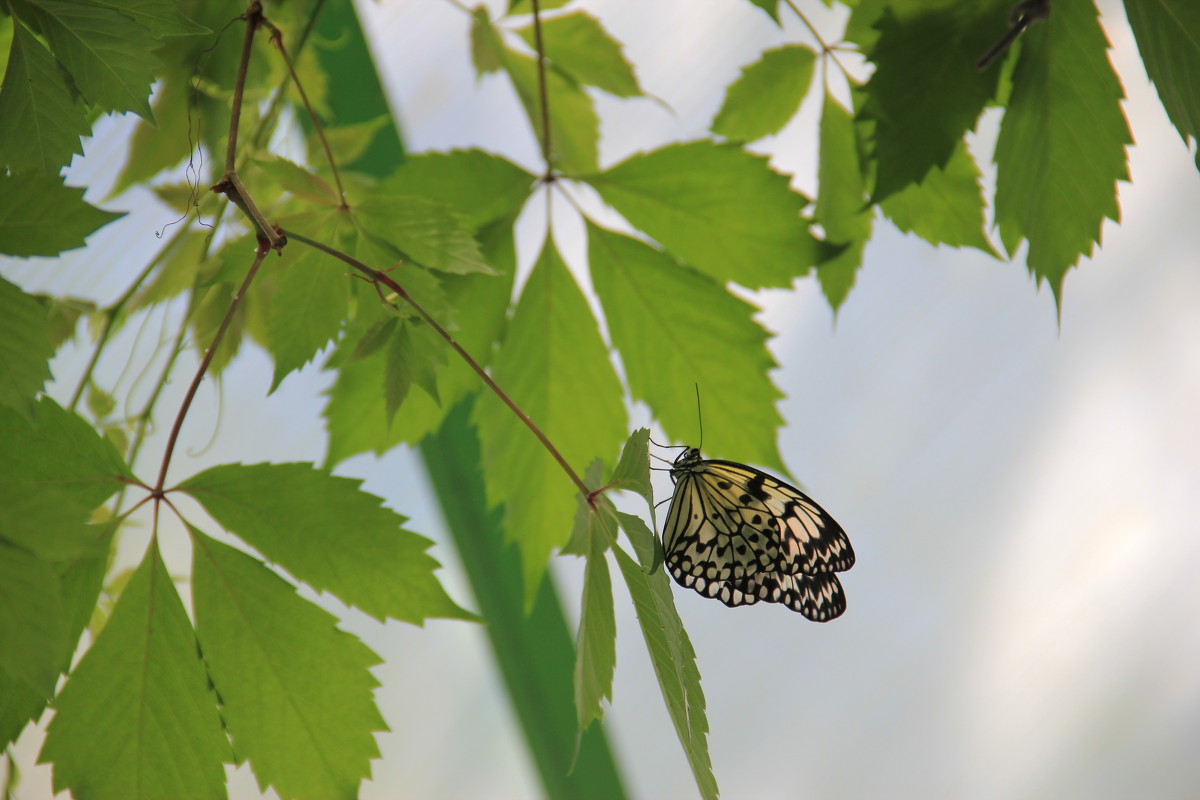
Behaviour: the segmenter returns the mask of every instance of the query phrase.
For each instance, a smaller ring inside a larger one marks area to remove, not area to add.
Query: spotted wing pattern
[[[732,606],[748,605],[761,601],[780,603],[815,621],[831,620],[845,611],[845,595],[835,573],[851,569],[855,556],[846,534],[831,516],[800,490],[757,469],[735,462],[701,459],[698,449],[688,448],[676,460],[671,471],[675,489],[664,528],[664,548],[667,567],[679,584]]]

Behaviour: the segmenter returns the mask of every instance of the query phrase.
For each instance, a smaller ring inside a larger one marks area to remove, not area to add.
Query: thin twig
[[[262,17],[262,7],[259,0],[252,0],[245,15],[247,26],[235,84],[231,112],[231,118],[228,138],[225,169],[227,173],[234,171],[238,137],[238,131],[248,69],[254,37]]]
[[[542,152],[546,167],[545,179],[548,183],[553,178],[553,149],[552,149],[548,94],[545,65],[545,52],[540,15],[540,5],[539,0],[532,0],[534,26],[536,47],[542,129]]]
[[[293,63],[283,42],[281,33],[277,27],[264,19],[263,23],[271,32],[271,38],[272,42],[280,52],[324,150],[336,184],[341,208],[345,209],[344,190],[341,180],[339,170],[321,123],[294,68]]]
[[[529,417],[455,339],[447,330],[443,327],[397,283],[387,275],[340,251],[290,230],[281,231],[288,239],[305,244],[340,260],[362,274],[375,285],[383,284],[415,310],[419,316],[453,348],[464,361],[496,395],[529,429],[560,466],[590,504],[592,500],[590,490],[554,445]]]
[[[1002,38],[980,58],[976,65],[977,70],[984,71],[1001,55],[1012,45],[1021,34],[1032,22],[1048,18],[1050,11],[1049,0],[1023,0],[1012,11],[1010,15],[1010,28]]]
[[[154,496],[161,497],[172,455],[184,420],[201,382],[208,369],[239,306],[265,257],[272,250],[267,239],[260,238],[253,262],[245,278],[231,301],[230,306],[200,364],[178,412],[167,442],[158,477],[153,492]],[[155,522],[157,522],[157,512],[158,504],[155,503]]]

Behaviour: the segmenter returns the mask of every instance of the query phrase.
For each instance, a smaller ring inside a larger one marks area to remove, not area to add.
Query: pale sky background
[[[1104,249],[1067,275],[1061,331],[1048,289],[1037,289],[1021,261],[1003,263],[969,250],[935,249],[880,222],[854,289],[835,322],[813,278],[759,296],[783,391],[781,445],[788,467],[849,532],[860,561],[843,579],[850,605],[842,619],[820,626],[778,606],[732,609],[679,588],[675,598],[696,648],[707,698],[713,768],[726,798],[1097,798],[1200,797],[1200,389],[1200,177],[1145,76],[1118,2],[1103,4],[1136,144],[1130,154],[1133,183],[1120,186],[1123,224],[1103,226]],[[326,600],[380,655],[378,702],[393,732],[377,736],[383,755],[361,792],[365,798],[525,798],[541,794],[481,628],[452,621],[383,625]],[[669,141],[699,138],[721,102],[721,91],[764,47],[810,39],[797,23],[781,32],[744,0],[699,2],[584,2],[623,43],[645,89],[671,105],[598,97],[603,165]],[[536,169],[537,147],[508,84],[498,77],[477,81],[468,62],[468,15],[447,2],[386,2],[360,5],[412,152],[479,145]],[[312,368],[291,377],[269,399],[270,364],[253,350],[199,395],[172,471],[176,478],[225,461],[321,461],[325,442],[319,412],[328,378]],[[695,797],[694,783],[666,712],[623,583],[615,581],[619,660],[607,728],[631,798]],[[26,287],[112,300],[133,268],[123,258],[131,247],[153,248],[165,214],[149,204],[129,221],[104,230],[65,263],[2,261],[3,274]],[[340,467],[412,520],[407,527],[435,539],[444,582],[460,603],[473,605],[418,460],[402,448],[383,458],[356,457]],[[783,133],[756,145],[805,192],[814,190],[816,104],[810,103]],[[113,121],[71,173],[79,183],[110,174],[127,129]],[[16,750],[25,775],[18,798],[49,797],[49,769],[33,766],[41,733],[27,730]],[[138,362],[103,364],[102,380],[140,396],[149,380]],[[528,270],[544,227],[540,204],[522,220],[521,262]],[[72,388],[87,350],[73,347],[54,363],[60,399]],[[570,611],[577,614],[581,564],[569,557],[554,564]],[[163,320],[160,312],[125,335],[147,354],[155,347]],[[582,251],[578,227],[555,209],[556,233],[569,259]],[[186,537],[165,533],[171,570],[186,575]],[[987,118],[974,153],[987,170],[997,119]],[[174,409],[195,364],[189,353],[163,404]],[[235,798],[260,796],[249,770],[238,770],[230,787]],[[803,3],[831,39],[839,19],[814,2]],[[146,539],[133,535],[123,558],[139,558]],[[146,449],[157,460],[165,430]]]

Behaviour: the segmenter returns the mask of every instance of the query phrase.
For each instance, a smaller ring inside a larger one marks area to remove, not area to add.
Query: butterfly
[[[674,461],[669,471],[675,486],[663,532],[665,563],[677,583],[733,607],[763,601],[783,604],[813,621],[830,621],[845,612],[846,598],[836,573],[851,569],[856,557],[846,534],[832,517],[803,492],[775,477],[747,465],[729,461],[703,459],[698,448],[686,448]]]

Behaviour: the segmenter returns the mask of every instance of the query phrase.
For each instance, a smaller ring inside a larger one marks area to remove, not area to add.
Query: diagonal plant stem
[[[565,472],[590,505],[594,501],[587,486],[545,434],[444,327],[439,324],[428,312],[397,283],[385,274],[340,251],[290,230],[283,230],[284,236],[314,248],[342,261],[363,275],[374,285],[384,285],[411,306],[426,323],[457,352],[462,359],[529,429]]]
[[[169,436],[153,492],[154,496],[161,497],[172,455],[184,420],[201,382],[209,367],[234,315],[254,278],[264,258],[271,249],[268,242],[260,237],[255,258],[242,283],[234,296],[224,317],[196,372],[178,412]],[[157,502],[155,506],[157,512]]]
[[[540,0],[532,0],[532,4],[536,45],[539,89],[539,100],[541,112],[542,136],[542,153],[546,166],[545,180],[550,181],[553,175],[553,154],[549,108],[548,92],[545,68],[545,52],[540,14]]]

